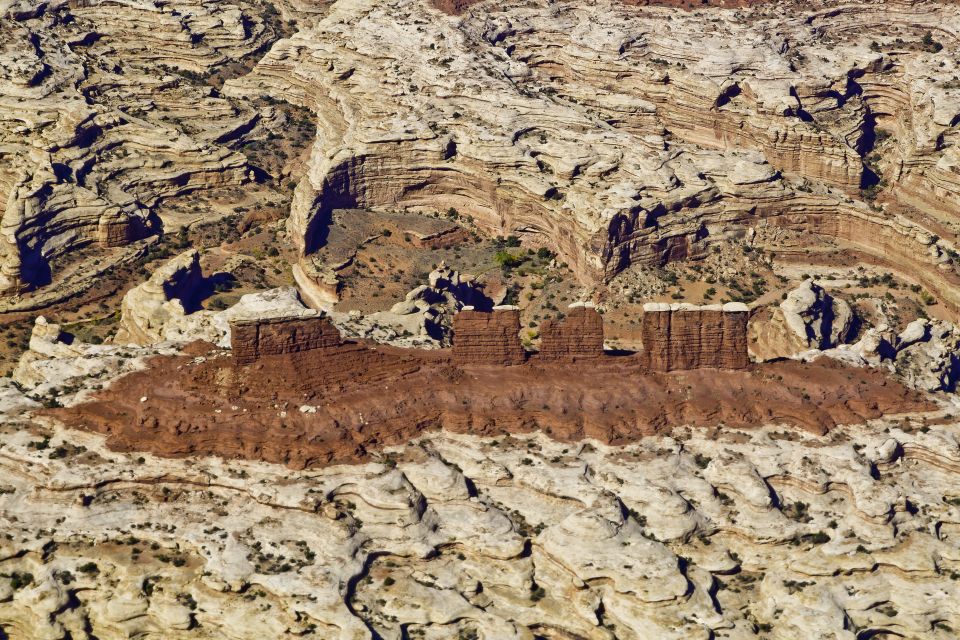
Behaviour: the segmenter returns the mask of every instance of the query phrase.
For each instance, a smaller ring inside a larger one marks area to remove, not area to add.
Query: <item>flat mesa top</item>
[[[712,311],[735,312],[748,312],[749,308],[746,304],[739,302],[730,302],[723,304],[698,305],[687,303],[674,303],[651,302],[643,304],[643,311],[646,313],[655,312],[678,311]]]

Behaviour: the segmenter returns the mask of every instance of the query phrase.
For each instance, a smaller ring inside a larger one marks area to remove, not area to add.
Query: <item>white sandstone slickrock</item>
[[[793,333],[805,343],[807,347],[826,349],[845,342],[850,330],[853,319],[853,312],[846,302],[829,294],[826,290],[811,279],[807,279],[799,286],[788,293],[786,299],[781,302],[780,307],[785,323]]]
[[[316,315],[316,311],[308,308],[300,300],[295,287],[282,287],[243,295],[236,304],[223,311],[197,309],[201,298],[211,286],[210,281],[201,271],[199,251],[190,249],[175,257],[154,271],[148,280],[127,292],[122,301],[120,327],[113,341],[118,344],[149,345],[165,342],[182,343],[202,339],[223,347],[230,347],[230,323],[234,321],[280,317],[302,317]]]
[[[960,470],[960,427],[952,407],[924,415],[885,418],[820,437],[770,427],[713,434],[683,429],[623,446],[555,442],[540,434],[493,439],[437,433],[386,451],[378,462],[296,471],[270,464],[205,458],[176,460],[107,451],[99,436],[66,430],[47,420],[37,421],[2,404],[4,461],[0,468],[0,507],[7,516],[0,544],[0,622],[11,636],[52,637],[87,629],[99,637],[295,637],[308,632],[330,638],[475,637],[529,639],[546,629],[592,639],[756,637],[759,624],[775,639],[878,631],[946,640],[960,623],[960,582],[949,577],[960,568],[960,496],[945,490]],[[47,436],[49,449],[30,444]]]
[[[942,145],[960,111],[960,94],[949,81],[957,64],[895,45],[898,27],[925,25],[946,35],[939,25],[960,23],[956,6],[906,2],[887,12],[864,2],[824,11],[819,3],[789,16],[767,7],[704,14],[606,4],[502,5],[474,9],[455,19],[440,18],[425,2],[364,0],[333,5],[328,15],[273,47],[249,75],[226,82],[224,93],[242,97],[269,95],[295,101],[317,113],[319,132],[307,175],[298,185],[287,227],[304,255],[295,270],[308,298],[322,299],[325,267],[313,259],[330,206],[446,211],[452,206],[492,233],[536,236],[551,243],[584,281],[610,277],[627,264],[658,265],[677,256],[703,253],[710,244],[743,234],[760,220],[789,229],[804,229],[843,240],[868,253],[894,252],[896,261],[939,278],[956,270],[950,258],[954,246],[903,215],[888,215],[844,194],[860,186],[873,113],[885,113],[898,131],[880,155],[903,159],[888,177],[896,194],[949,216],[960,198],[955,145]],[[874,51],[873,42],[898,49],[896,55]],[[952,286],[936,293],[958,301]],[[917,109],[934,117],[913,118]]]
[[[243,0],[210,4],[201,0],[176,0],[172,2],[55,2],[7,3],[0,9],[0,149],[0,295],[15,295],[44,283],[47,271],[63,296],[70,290],[61,278],[88,281],[111,261],[99,259],[160,230],[155,206],[167,199],[202,190],[247,184],[251,170],[244,155],[228,147],[230,141],[255,127],[264,115],[241,101],[229,101],[202,84],[196,86],[179,74],[207,74],[252,54],[275,38],[274,28],[263,19],[258,6]],[[92,242],[101,248],[74,273],[54,261]],[[0,306],[17,304],[4,299]]]

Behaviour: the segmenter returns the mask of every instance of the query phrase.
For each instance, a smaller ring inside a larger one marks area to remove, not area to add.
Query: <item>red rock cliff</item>
[[[526,355],[519,338],[520,324],[519,310],[498,308],[491,312],[464,310],[455,315],[453,321],[453,360],[459,364],[472,364],[511,365],[522,364],[525,360]]]
[[[266,355],[279,355],[339,346],[341,342],[340,332],[327,317],[318,315],[311,317],[265,319],[260,320],[231,323],[231,341],[233,354],[238,364],[249,364]]]
[[[642,323],[643,361],[648,368],[658,371],[685,370],[701,368],[740,369],[750,365],[747,350],[747,324],[749,313],[747,306],[737,303],[699,307],[690,305],[653,303],[645,305]]]
[[[542,323],[540,333],[541,337],[540,358],[553,360],[602,356],[604,339],[603,322],[601,314],[595,308],[582,306],[570,309],[563,321],[547,320]]]

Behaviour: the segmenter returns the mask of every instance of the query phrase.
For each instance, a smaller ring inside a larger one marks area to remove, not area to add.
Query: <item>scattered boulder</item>
[[[908,324],[904,330],[897,336],[896,345],[897,349],[903,349],[929,338],[929,321],[924,318],[918,318]]]
[[[406,347],[437,348],[450,345],[452,317],[466,306],[488,311],[494,304],[470,275],[460,273],[442,263],[428,275],[428,284],[418,286],[409,292],[403,301],[396,303],[387,311],[376,312],[365,316],[359,313],[331,313],[331,318],[345,336],[370,339],[380,342]]]
[[[827,349],[844,344],[851,336],[856,319],[853,310],[846,302],[829,294],[820,286],[808,279],[788,294],[779,306],[768,308],[754,314],[749,330],[750,336],[750,353],[757,360],[767,360],[782,357],[794,357],[806,351]],[[871,343],[872,338],[860,346],[868,350],[880,347]]]
[[[779,306],[787,327],[810,348],[827,349],[846,342],[852,328],[854,317],[853,311],[846,302],[827,293],[825,289],[815,283],[812,279],[808,279],[788,294],[786,298]]]
[[[953,391],[960,375],[960,330],[954,324],[944,321],[913,321],[898,337],[898,345],[895,364],[895,373],[908,385],[924,391]]]
[[[824,350],[812,349],[797,355],[798,360],[811,361],[824,355],[855,366],[883,367],[892,373],[907,386],[924,391],[955,391],[960,376],[960,329],[950,322],[917,319],[909,323],[898,335],[884,325],[868,329],[856,343]]]

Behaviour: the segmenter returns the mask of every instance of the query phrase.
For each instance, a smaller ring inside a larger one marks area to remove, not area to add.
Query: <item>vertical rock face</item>
[[[231,323],[231,340],[234,356],[239,364],[250,364],[262,356],[288,354],[340,346],[341,338],[339,331],[326,316],[296,318],[279,318],[262,320],[242,321]]]
[[[497,307],[491,312],[483,312],[470,309],[463,310],[454,317],[453,326],[453,356],[455,361],[461,364],[515,365],[525,362],[525,353],[519,339],[520,323],[519,309],[513,308]]]
[[[603,347],[604,337],[602,316],[594,307],[578,306],[570,309],[566,317],[562,321],[546,320],[541,327],[541,337],[540,358],[555,360],[574,358],[599,357],[603,355]]]
[[[723,305],[696,306],[683,304],[650,303],[645,305],[642,323],[643,357],[645,365],[651,369],[660,371],[683,370],[709,367],[734,369],[747,367],[749,363],[747,348],[747,323],[750,311],[742,303],[730,303]]]

